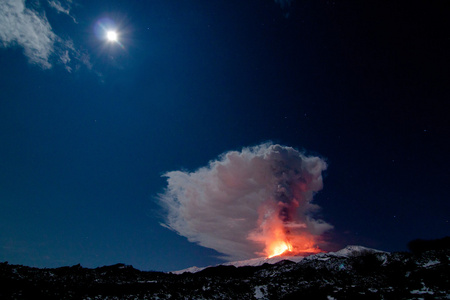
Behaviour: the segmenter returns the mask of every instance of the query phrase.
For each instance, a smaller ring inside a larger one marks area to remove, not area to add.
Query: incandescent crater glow
[[[293,249],[292,245],[290,243],[283,241],[277,241],[270,243],[270,245],[268,251],[270,251],[267,256],[269,258],[285,254],[287,252],[291,252]]]
[[[117,32],[110,30],[112,31],[107,31],[106,36],[108,40],[108,41],[113,42],[117,41],[118,39],[118,37]]]

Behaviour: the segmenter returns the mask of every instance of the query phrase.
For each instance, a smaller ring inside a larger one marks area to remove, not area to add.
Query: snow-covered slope
[[[387,253],[387,252],[371,248],[364,247],[362,246],[350,245],[336,252],[331,252],[326,254],[339,257],[347,257],[350,255],[352,255],[363,252],[382,253]]]
[[[386,253],[382,251],[361,246],[350,245],[336,252],[320,253],[304,257],[305,256],[278,256],[270,258],[262,257],[247,260],[228,262],[221,264],[215,266],[221,266],[219,265],[241,267],[246,266],[260,266],[266,263],[271,264],[275,264],[281,261],[286,260],[291,261],[297,263],[304,259],[313,260],[326,260],[330,257],[348,257],[355,254],[364,252],[381,253]],[[182,274],[186,272],[195,273],[203,270],[212,266],[202,267],[198,267],[194,266],[192,267],[172,272],[170,273],[177,274]]]
[[[279,262],[283,260],[288,260],[294,262],[298,262],[304,259],[304,257],[302,256],[277,256],[275,257],[269,258],[263,257],[246,260],[240,261],[230,262],[222,264],[223,265],[231,265],[236,267],[249,266],[260,266],[266,263],[270,264],[274,264]]]
[[[246,260],[230,262],[225,263],[212,266],[202,267],[198,267],[194,266],[186,269],[170,272],[176,274],[181,274],[187,272],[191,273],[195,273],[203,270],[210,267],[223,266],[233,266],[237,267],[250,266],[260,266],[266,263],[270,264],[274,264],[279,262],[283,260],[287,260],[295,262],[299,262],[305,258],[302,256],[278,256],[270,258],[263,257]]]

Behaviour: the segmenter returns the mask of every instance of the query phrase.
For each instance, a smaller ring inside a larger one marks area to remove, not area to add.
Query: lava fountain
[[[279,256],[287,252],[291,252],[293,248],[291,244],[289,242],[283,241],[275,241],[271,243],[268,249],[267,257],[270,258],[277,256]]]

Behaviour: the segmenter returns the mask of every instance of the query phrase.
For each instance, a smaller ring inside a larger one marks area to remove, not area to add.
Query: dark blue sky
[[[225,1],[186,0],[110,1],[35,1],[20,9],[20,0],[7,0],[0,11],[0,261],[42,267],[53,267],[80,263],[87,268],[122,262],[144,270],[175,270],[195,265],[202,266],[220,262],[215,251],[197,246],[160,225],[164,215],[155,198],[166,186],[164,172],[181,169],[195,170],[225,151],[236,150],[270,140],[324,157],[328,164],[323,189],[314,199],[322,208],[320,215],[336,228],[327,235],[333,249],[352,243],[389,251],[406,250],[406,242],[416,238],[438,238],[449,234],[449,127],[447,102],[450,98],[450,26],[443,1],[417,5],[403,1],[388,4],[374,1],[355,4],[327,1],[292,1],[290,9],[283,10],[271,0]],[[107,42],[95,35],[96,25],[106,17],[116,24],[121,45]],[[35,14],[49,28],[41,30],[27,16]]]

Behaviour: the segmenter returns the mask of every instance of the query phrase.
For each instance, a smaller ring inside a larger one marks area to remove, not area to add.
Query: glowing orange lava
[[[283,241],[276,241],[272,243],[271,244],[267,250],[268,254],[268,258],[272,258],[273,257],[278,256],[288,251],[292,251],[292,246],[290,243]]]
[[[279,230],[275,230],[271,236],[267,237],[265,242],[266,246],[264,251],[267,258],[271,258],[277,256],[283,255],[298,256],[306,256],[318,253],[323,252],[316,244],[317,241],[314,236],[309,235],[305,233],[302,235],[280,235],[284,231]]]
[[[279,207],[286,208],[283,203],[275,207],[268,205],[267,207],[263,206],[260,210],[260,217],[259,221],[260,230],[254,231],[249,235],[248,239],[260,243],[264,250],[255,254],[269,258],[282,255],[291,256],[306,256],[322,252],[324,251],[319,248],[321,241],[321,237],[308,232],[306,223],[285,221],[293,218],[284,216],[290,211],[288,210],[279,211]]]

